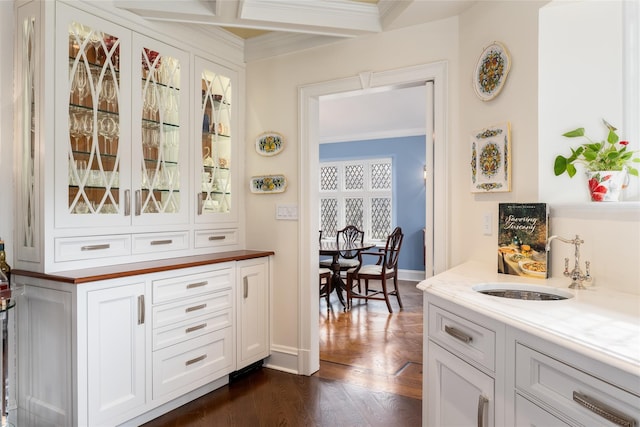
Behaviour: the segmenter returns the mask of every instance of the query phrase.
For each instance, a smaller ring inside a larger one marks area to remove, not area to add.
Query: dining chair
[[[332,289],[331,286],[331,281],[333,272],[327,268],[319,268],[319,286],[320,298],[325,297],[327,305],[327,309],[331,308],[330,307],[330,294]]]
[[[349,225],[336,232],[336,241],[337,245],[347,246],[350,244],[358,244],[362,245],[364,241],[364,232],[353,225]],[[339,256],[340,271],[346,271],[359,265],[358,256],[359,251],[345,250],[341,250]],[[332,260],[324,260],[320,262],[320,266],[326,268],[331,268]]]
[[[400,308],[403,308],[398,286],[398,261],[401,247],[404,236],[400,227],[396,227],[393,231],[387,238],[385,248],[379,248],[377,252],[360,252],[358,255],[359,265],[347,271],[347,309],[351,308],[353,298],[365,299],[365,302],[369,300],[381,300],[385,301],[389,312],[393,313],[389,298],[390,294],[396,296]],[[381,289],[369,289],[369,281],[380,281]],[[376,264],[366,264],[364,260],[373,258],[377,258]],[[393,280],[393,290],[388,290],[388,280]],[[364,281],[364,292],[361,293],[360,281]],[[358,288],[358,292],[354,292],[354,287]]]

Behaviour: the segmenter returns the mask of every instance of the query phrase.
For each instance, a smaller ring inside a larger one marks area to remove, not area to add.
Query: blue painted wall
[[[425,147],[425,136],[418,136],[337,143],[320,144],[319,158],[321,162],[388,157],[392,158],[394,175],[393,179],[394,203],[393,208],[394,212],[393,225],[402,227],[404,238],[399,263],[399,269],[424,271],[423,252],[423,231],[426,213],[425,208],[426,198],[423,171],[426,156]]]

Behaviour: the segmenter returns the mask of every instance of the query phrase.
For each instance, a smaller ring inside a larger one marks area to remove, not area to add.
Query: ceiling
[[[198,26],[204,30],[217,31],[221,29],[238,37],[243,41],[245,62],[288,53],[296,50],[365,35],[378,33],[425,23],[458,15],[477,2],[464,0],[154,0],[114,0],[114,5],[152,21],[166,21]],[[424,88],[418,87],[322,99],[320,115],[321,142],[331,142],[393,137],[424,134],[425,122]]]

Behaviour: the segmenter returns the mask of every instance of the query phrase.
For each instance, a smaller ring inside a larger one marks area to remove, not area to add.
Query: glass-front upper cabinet
[[[133,107],[135,120],[132,131],[134,188],[133,210],[134,220],[142,217],[145,225],[149,219],[159,218],[157,223],[175,223],[188,221],[188,200],[183,198],[188,185],[188,176],[186,167],[188,163],[188,123],[187,118],[189,98],[188,81],[188,56],[184,51],[137,34],[134,37],[134,66],[139,67],[139,78],[134,78],[132,86],[133,98]]]
[[[56,227],[130,225],[131,200],[130,145],[131,124],[131,31],[58,2],[56,8],[56,41],[55,58],[57,83],[55,87],[55,166],[55,185]]]
[[[235,157],[237,141],[233,138],[237,114],[233,104],[237,79],[234,72],[200,58],[196,58],[195,80],[200,82],[200,96],[196,105],[197,133],[200,137],[196,155],[196,164],[199,165],[195,182],[199,183],[197,190],[196,222],[209,222],[213,219],[217,221],[233,221],[236,216],[236,198],[232,191],[237,191],[234,186],[233,162],[237,160]]]
[[[61,137],[56,140],[57,164],[67,163],[66,176],[56,170],[56,191],[67,194],[56,194],[57,226],[98,226],[150,224],[173,224],[188,221],[188,206],[181,202],[181,191],[188,184],[179,171],[187,164],[187,155],[180,145],[185,139],[187,113],[181,106],[188,106],[187,92],[180,89],[188,85],[182,70],[188,63],[188,56],[185,52],[59,3],[57,10],[57,36],[64,28],[65,58],[66,81],[56,91],[56,104],[63,112],[56,124],[67,124]],[[66,150],[61,150],[61,140],[67,141]],[[57,41],[58,50],[63,50],[62,43]],[[60,207],[60,197],[67,202]]]

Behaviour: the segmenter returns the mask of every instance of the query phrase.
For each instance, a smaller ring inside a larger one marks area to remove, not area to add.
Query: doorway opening
[[[319,107],[321,97],[357,91],[386,90],[390,88],[423,85],[427,88],[425,102],[433,102],[433,108],[427,108],[428,114],[432,114],[426,134],[427,205],[425,242],[426,242],[425,269],[427,277],[446,268],[448,250],[446,237],[448,228],[447,220],[446,137],[446,62],[440,62],[392,71],[362,73],[354,77],[301,87],[299,91],[300,166],[299,247],[300,258],[299,317],[299,336],[298,373],[309,376],[319,369],[318,303],[319,299],[317,288],[308,285],[317,282],[318,260],[319,191],[318,184],[319,162]]]

